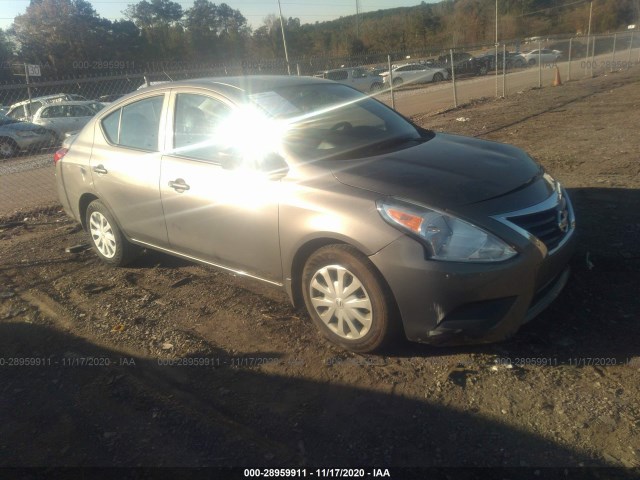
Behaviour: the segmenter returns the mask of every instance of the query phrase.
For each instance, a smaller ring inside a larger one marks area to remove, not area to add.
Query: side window
[[[160,95],[128,104],[104,118],[101,122],[104,134],[110,142],[120,146],[152,151],[158,151],[158,135],[164,95]]]
[[[84,106],[78,105],[73,105],[75,106],[70,106],[71,114],[71,116],[76,117],[82,117],[91,116],[94,114],[91,110]]]
[[[336,81],[346,80],[348,77],[348,72],[345,70],[341,70],[339,71],[329,72],[328,75],[328,79]]]
[[[7,116],[13,119],[18,120],[24,117],[25,113],[24,106],[23,107],[22,105],[15,108],[8,113]]]
[[[368,76],[365,70],[361,69],[354,69],[353,72],[353,78],[363,78]]]
[[[103,119],[101,123],[103,131],[108,141],[113,144],[119,144],[119,131],[120,117],[122,109],[118,109]]]
[[[28,104],[25,106],[27,111],[29,116],[35,114],[43,105],[43,103],[36,101],[32,102],[30,103],[32,104]]]
[[[43,111],[41,115],[42,118],[58,118],[64,116],[64,111],[62,106],[50,106],[43,110]]]
[[[219,126],[227,117],[231,111],[230,107],[220,101],[207,96],[196,94],[177,94],[176,99],[173,135],[174,133],[174,148],[178,154],[186,157],[204,160],[216,160],[217,150],[214,144],[214,137]]]

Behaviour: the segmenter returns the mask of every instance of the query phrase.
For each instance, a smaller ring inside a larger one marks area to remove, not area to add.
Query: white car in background
[[[537,49],[526,53],[521,54],[524,59],[528,65],[536,65],[540,59],[541,64],[552,64],[556,63],[558,59],[562,56],[562,52],[558,50],[543,49],[539,50]]]
[[[18,121],[32,121],[34,114],[44,105],[66,101],[86,101],[87,99],[81,95],[61,93],[58,94],[36,97],[13,104],[6,113],[6,116]]]
[[[34,115],[32,122],[54,132],[59,141],[65,138],[66,133],[80,130],[96,113],[104,107],[104,103],[93,101],[67,101],[42,106]]]
[[[425,64],[417,63],[411,63],[392,68],[393,86],[397,86],[410,83],[421,83],[438,82],[449,79],[449,72],[444,68],[431,67]],[[380,74],[386,87],[389,85],[389,71]]]

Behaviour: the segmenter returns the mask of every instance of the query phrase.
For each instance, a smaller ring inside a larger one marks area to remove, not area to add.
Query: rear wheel
[[[18,148],[14,141],[10,139],[0,139],[0,158],[9,158],[14,156],[18,153]]]
[[[94,250],[102,261],[111,265],[117,266],[121,266],[125,265],[135,258],[139,252],[138,248],[127,241],[110,212],[100,200],[95,200],[87,206],[86,217],[86,221],[87,229],[90,235],[91,243]]]
[[[442,73],[435,73],[432,79],[433,82],[435,83],[440,82],[444,80],[444,77]]]
[[[536,59],[532,58],[530,60],[529,58],[528,65],[532,66],[536,65],[537,62]]]
[[[379,82],[375,82],[377,83],[372,84],[370,90],[371,92],[375,92],[379,91],[383,89],[383,84]]]
[[[395,86],[399,86],[403,84],[403,79],[401,78],[395,78],[393,81],[393,85]]]
[[[389,343],[396,336],[398,326],[397,319],[392,318],[391,296],[383,280],[368,259],[356,249],[347,245],[330,245],[319,249],[306,261],[302,277],[302,289],[306,307],[316,326],[328,340],[346,349],[356,352],[372,352]]]

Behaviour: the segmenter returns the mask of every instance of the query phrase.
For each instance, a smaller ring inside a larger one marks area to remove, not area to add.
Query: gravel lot
[[[406,343],[388,356],[356,356],[330,346],[317,335],[305,314],[293,310],[282,293],[267,286],[150,252],[126,269],[104,267],[89,249],[68,255],[64,248],[86,242],[85,234],[56,208],[17,213],[0,219],[0,373],[0,466],[183,466],[390,467],[412,466],[553,467],[615,466],[628,468],[610,474],[640,476],[640,171],[640,71],[636,70],[568,83],[562,87],[528,91],[504,100],[483,101],[438,115],[417,115],[413,119],[426,127],[516,144],[526,149],[570,189],[579,222],[579,243],[571,279],[561,298],[510,341],[490,346],[439,349]],[[565,478],[576,478],[587,471],[568,470]],[[544,472],[533,471],[534,478],[552,478]]]

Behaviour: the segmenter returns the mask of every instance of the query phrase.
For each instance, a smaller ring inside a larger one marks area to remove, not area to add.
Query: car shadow
[[[217,359],[211,366],[167,366],[167,357],[160,360],[117,351],[45,325],[0,322],[0,349],[4,363],[0,368],[0,405],[3,419],[0,423],[0,466],[235,466],[338,467],[369,466],[388,467],[546,467],[607,466],[604,462],[586,453],[492,419],[418,399],[360,389],[340,384],[338,378],[320,382],[269,373],[268,367],[241,367],[226,363],[233,356],[213,345],[189,358]],[[254,357],[274,357],[270,352],[256,352]],[[552,478],[549,470],[541,478]],[[33,366],[19,366],[20,361]]]

